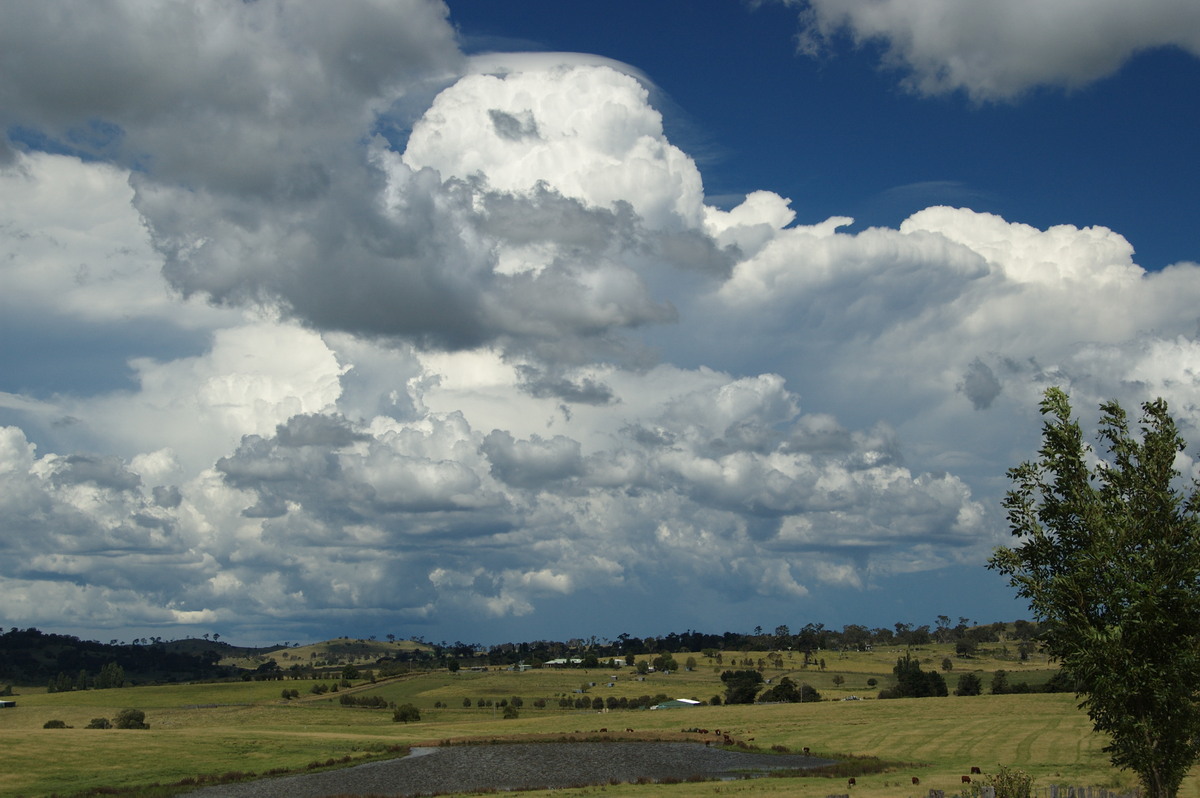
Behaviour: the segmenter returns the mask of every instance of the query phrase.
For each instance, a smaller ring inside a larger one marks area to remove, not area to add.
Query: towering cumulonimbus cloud
[[[445,636],[496,638],[520,619],[560,630],[584,617],[597,629],[623,623],[630,607],[660,607],[664,624],[699,626],[760,611],[783,613],[904,575],[979,563],[1004,533],[997,506],[1004,469],[1034,448],[1038,391],[1060,383],[1086,408],[1100,399],[1167,395],[1187,431],[1197,429],[1199,267],[1188,262],[1146,274],[1120,232],[1098,226],[1039,229],[965,208],[927,207],[895,228],[854,229],[848,216],[799,223],[788,199],[762,189],[725,208],[705,197],[700,167],[667,137],[646,77],[618,63],[576,54],[462,56],[441,2],[143,4],[110,0],[66,12],[55,2],[13,7],[0,34],[0,108],[11,139],[0,174],[1,307],[38,341],[70,338],[107,365],[104,385],[36,391],[5,385],[0,404],[0,601],[11,622],[63,625],[46,611],[56,606],[74,628],[205,624],[263,639],[333,630],[349,622],[427,625]],[[898,3],[811,4],[814,30],[900,31]],[[945,77],[999,96],[1026,84],[994,66],[991,79]]]

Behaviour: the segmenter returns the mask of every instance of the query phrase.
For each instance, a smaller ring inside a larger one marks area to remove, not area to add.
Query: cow
[[[962,775],[961,778],[961,783],[968,784],[972,783],[972,778],[968,775]]]
[[[981,774],[981,771],[979,767],[973,766],[971,768],[971,774]]]
[[[853,776],[848,779],[848,787],[852,787],[856,785],[856,780]]]
[[[919,778],[914,776],[911,780],[913,785],[918,785],[921,783],[920,782]]]

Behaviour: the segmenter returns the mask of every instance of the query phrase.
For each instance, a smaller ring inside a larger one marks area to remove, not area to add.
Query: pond
[[[832,763],[828,760],[793,754],[767,754],[725,750],[688,742],[580,742],[576,743],[511,743],[414,749],[410,756],[321,773],[292,775],[249,782],[208,787],[186,794],[195,798],[321,798],[338,795],[411,796],[493,789],[510,790],[572,787],[620,782],[683,780],[691,778],[727,778],[761,774],[773,769],[813,768]]]

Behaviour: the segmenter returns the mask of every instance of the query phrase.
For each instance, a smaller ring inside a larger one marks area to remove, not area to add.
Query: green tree
[[[419,709],[414,705],[410,703],[399,705],[394,711],[393,718],[393,722],[401,722],[405,723],[412,722],[417,722],[421,720]]]
[[[789,677],[785,676],[780,679],[779,683],[769,688],[759,696],[759,701],[763,703],[790,702],[812,702],[821,700],[818,692],[808,684],[797,685]]]
[[[113,726],[118,729],[149,729],[150,727],[145,721],[145,714],[142,710],[136,709],[125,709],[120,711],[114,721]]]
[[[976,673],[964,673],[959,678],[955,694],[958,696],[979,696],[982,692],[982,680]]]
[[[943,676],[935,671],[923,672],[918,661],[906,653],[903,658],[898,658],[893,670],[896,680],[896,686],[889,690],[881,691],[879,698],[893,698],[943,696],[949,695]]]
[[[994,672],[990,688],[991,694],[996,695],[1005,694],[1011,692],[1008,682],[1008,676],[1006,670],[998,670]]]
[[[1186,495],[1179,487],[1175,459],[1186,448],[1163,399],[1143,403],[1138,434],[1132,433],[1126,414],[1116,402],[1102,403],[1099,433],[1106,454],[1095,453],[1086,443],[1063,390],[1047,389],[1040,406],[1044,420],[1039,458],[1008,471],[1014,487],[1003,502],[1016,544],[996,550],[989,566],[1005,575],[1036,617],[1045,651],[1060,662],[1064,675],[1072,680],[1095,729],[1112,740],[1105,748],[1115,767],[1134,770],[1151,798],[1171,798],[1200,753],[1200,713],[1195,675],[1200,669],[1200,503],[1194,483]]]
[[[724,701],[727,704],[749,704],[754,703],[755,697],[763,681],[762,674],[755,670],[746,670],[734,671],[726,670],[721,675],[721,680],[726,686],[726,693]]]

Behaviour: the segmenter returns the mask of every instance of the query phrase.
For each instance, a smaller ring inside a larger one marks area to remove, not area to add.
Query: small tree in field
[[[1045,419],[1039,459],[1008,471],[1014,485],[1004,502],[1016,545],[996,550],[989,566],[1007,576],[1038,618],[1046,652],[1060,661],[1063,674],[1072,681],[1096,729],[1111,738],[1105,749],[1115,766],[1136,772],[1151,798],[1172,798],[1200,753],[1200,687],[1195,676],[1200,670],[1200,502],[1195,484],[1186,495],[1179,489],[1175,458],[1186,447],[1163,400],[1143,403],[1139,436],[1132,433],[1125,413],[1115,401],[1101,405],[1100,436],[1108,456],[1098,456],[1086,445],[1065,393],[1054,387],[1046,392],[1040,408]]]
[[[964,673],[959,678],[955,694],[959,696],[977,696],[981,694],[982,690],[982,682],[979,676],[974,673]]]
[[[119,712],[113,724],[116,729],[149,729],[150,727],[145,721],[145,714],[142,710],[136,709],[124,709]]]

